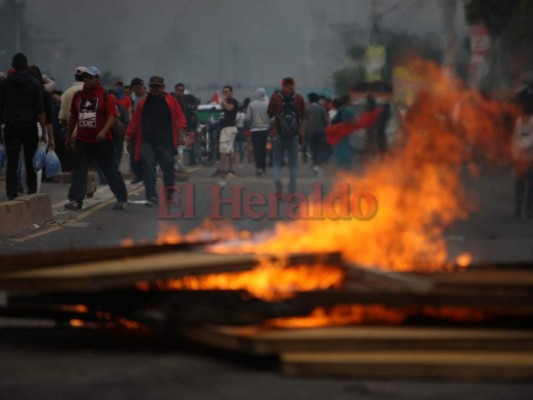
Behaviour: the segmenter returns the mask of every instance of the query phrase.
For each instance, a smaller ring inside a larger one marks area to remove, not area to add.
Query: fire
[[[271,237],[259,243],[255,241],[242,241],[217,245],[212,248],[215,252],[241,252],[279,254],[299,252],[331,252],[340,251],[347,260],[361,265],[378,266],[398,271],[410,271],[414,269],[437,270],[449,265],[444,232],[455,220],[465,219],[474,207],[461,186],[460,174],[466,164],[472,167],[472,153],[503,156],[505,147],[502,134],[503,105],[485,99],[478,93],[465,87],[459,80],[430,63],[416,60],[410,68],[423,83],[424,90],[403,120],[403,135],[390,156],[367,163],[365,173],[359,176],[344,174],[337,176],[337,182],[350,184],[351,193],[369,193],[378,200],[378,211],[374,218],[367,221],[355,219],[300,219],[294,222],[277,224]]]
[[[79,305],[65,305],[61,306],[61,310],[65,312],[70,312],[84,314],[88,313],[89,312],[88,307],[82,304],[77,304]]]
[[[404,321],[408,314],[406,311],[390,309],[383,306],[338,305],[330,309],[319,307],[313,310],[312,314],[306,317],[288,318],[280,318],[269,320],[268,325],[272,327],[288,329],[317,327],[336,326],[341,326],[353,324],[372,323],[380,323],[399,324]]]
[[[73,319],[69,321],[70,326],[76,328],[86,327],[85,326],[85,322],[81,320],[75,319]]]
[[[135,246],[135,241],[131,238],[126,238],[120,242],[120,246],[123,247],[131,247]]]
[[[462,268],[466,268],[471,265],[472,261],[472,255],[469,253],[462,253],[457,257],[456,262],[457,265]]]
[[[488,311],[457,307],[437,307],[427,306],[420,308],[394,308],[377,305],[338,305],[328,309],[321,307],[316,307],[309,316],[303,317],[278,318],[268,321],[267,325],[272,328],[289,329],[369,324],[378,324],[397,325],[402,323],[411,317],[422,317],[457,322],[481,322],[488,321],[495,316],[509,314],[504,310],[494,310]]]
[[[180,232],[177,226],[161,223],[160,226],[158,237],[156,240],[157,245],[172,244],[176,244],[180,243],[184,241],[184,237]]]
[[[256,269],[244,272],[215,274],[199,276],[190,276],[175,280],[157,282],[157,289],[162,290],[224,290],[245,291],[254,297],[269,301],[275,301],[289,298],[296,292],[331,289],[340,287],[344,281],[345,273],[341,268],[322,265],[286,267],[284,260],[273,261],[264,259]],[[142,282],[137,287],[141,290],[147,290],[150,286]]]

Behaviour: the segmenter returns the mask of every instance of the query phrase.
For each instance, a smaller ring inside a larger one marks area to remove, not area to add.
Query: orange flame
[[[403,323],[407,318],[416,316],[421,317],[434,318],[456,322],[482,322],[487,321],[497,315],[504,315],[509,314],[508,310],[494,310],[488,311],[457,307],[436,307],[428,306],[420,308],[394,308],[377,305],[339,305],[328,309],[321,307],[316,307],[309,316],[303,317],[275,318],[267,322],[268,327],[286,329],[354,325],[365,324],[380,324],[395,325]]]
[[[465,163],[471,163],[473,150],[482,149],[482,154],[499,154],[503,152],[502,118],[504,109],[501,104],[485,100],[480,94],[467,88],[450,74],[427,62],[417,61],[410,67],[424,84],[424,90],[403,121],[404,132],[397,147],[388,158],[367,163],[365,175],[357,176],[344,174],[337,177],[338,182],[349,183],[351,190],[351,204],[357,201],[357,193],[370,193],[378,200],[378,211],[374,218],[365,221],[354,218],[344,219],[301,219],[295,222],[278,224],[272,237],[259,244],[251,241],[212,246],[214,252],[241,252],[283,254],[298,252],[341,252],[345,258],[360,265],[379,266],[398,271],[410,271],[422,265],[424,270],[438,270],[447,264],[448,255],[444,235],[445,229],[458,219],[464,219],[473,208],[473,203],[467,199],[460,180],[460,173]]]
[[[260,266],[253,270],[244,272],[216,274],[199,276],[190,276],[175,280],[157,282],[158,290],[226,290],[245,291],[257,298],[269,301],[275,301],[289,298],[296,292],[331,289],[340,287],[344,279],[345,273],[341,268],[322,265],[286,267],[283,260],[272,261],[267,259],[261,261]],[[137,287],[141,290],[147,290],[150,286],[142,281]]]

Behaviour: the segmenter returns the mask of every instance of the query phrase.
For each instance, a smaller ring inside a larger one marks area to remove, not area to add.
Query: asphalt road
[[[423,399],[516,400],[533,398],[533,385],[426,382],[373,382],[352,380],[310,379],[287,378],[279,374],[272,360],[259,362],[226,354],[193,348],[169,338],[139,337],[57,329],[20,330],[0,329],[0,399],[177,399],[329,399]],[[0,239],[0,252],[17,252],[117,245],[127,237],[139,242],[151,242],[157,237],[163,223],[178,226],[182,232],[187,232],[201,224],[211,208],[210,190],[223,184],[210,176],[212,169],[200,169],[193,172],[188,182],[194,183],[196,192],[195,218],[159,220],[159,210],[144,206],[142,186],[129,186],[131,202],[124,211],[111,211],[112,197],[107,187],[101,186],[83,212],[66,212],[61,209],[69,186],[62,184],[43,184],[43,191],[51,195],[57,222],[14,237]],[[446,234],[452,258],[461,251],[472,251],[476,260],[508,261],[533,261],[533,221],[515,219],[512,214],[512,174],[508,168],[487,172],[477,181],[465,179],[468,189],[479,199],[479,208],[467,220],[456,223]],[[252,166],[245,164],[237,169],[238,177],[226,183],[225,196],[232,186],[245,186],[249,192],[268,193],[273,189],[271,176],[255,177]],[[237,229],[255,231],[272,228],[277,220],[244,218],[231,221]],[[327,184],[327,177],[317,178],[308,166],[301,166],[300,190],[309,192],[313,183],[318,181]]]

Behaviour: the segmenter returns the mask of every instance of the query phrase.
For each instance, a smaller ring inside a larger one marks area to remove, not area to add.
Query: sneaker
[[[148,207],[154,207],[158,206],[158,198],[154,197],[150,197],[152,198],[147,199],[145,205]]]
[[[262,169],[258,169],[256,172],[256,174],[258,177],[262,175],[263,174],[263,170]]]
[[[229,178],[235,178],[236,176],[235,172],[231,170],[227,172],[226,176]]]
[[[74,200],[65,204],[64,207],[65,209],[75,211],[81,210],[82,206],[82,202],[79,202]]]
[[[117,201],[113,206],[112,209],[115,210],[124,210],[125,206],[125,202],[121,201]]]
[[[132,180],[130,180],[132,181],[129,183],[133,185],[138,184],[143,182],[143,179],[138,177],[136,177]]]

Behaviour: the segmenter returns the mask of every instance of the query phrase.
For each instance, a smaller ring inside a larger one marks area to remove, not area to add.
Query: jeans
[[[13,198],[17,197],[18,191],[18,183],[17,174],[19,163],[20,152],[22,146],[24,153],[24,157],[26,169],[26,178],[28,189],[28,194],[36,193],[37,189],[37,175],[34,170],[33,165],[33,156],[38,147],[39,138],[37,125],[35,122],[20,124],[15,125],[7,123],[4,130],[5,134],[5,144],[7,159],[6,184],[6,193],[8,198]]]
[[[346,137],[342,139],[339,143],[334,146],[333,151],[335,161],[338,167],[345,170],[351,170],[353,152],[350,144],[350,139],[348,134]]]
[[[527,214],[533,212],[533,162],[515,162],[515,202],[516,208],[521,210],[525,202],[525,209]]]
[[[130,168],[133,175],[134,180],[141,180],[142,178],[142,172],[141,163],[135,160],[136,145],[135,140],[130,141],[130,145],[128,150],[129,154]]]
[[[297,137],[290,139],[281,138],[277,137],[273,144],[273,175],[277,193],[281,193],[282,189],[281,182],[281,169],[285,153],[288,152],[288,162],[290,174],[289,195],[296,193],[296,181],[298,169],[298,152],[299,138]]]
[[[257,171],[258,170],[266,171],[266,164],[267,152],[266,148],[268,137],[268,130],[262,130],[260,131],[252,131],[252,137],[254,157],[255,162]]]
[[[110,188],[118,201],[127,202],[127,190],[122,176],[117,167],[114,152],[114,145],[113,141],[108,141],[93,143],[87,143],[76,139],[76,144],[73,153],[73,162],[72,181],[69,193],[69,200],[81,203],[86,195],[88,171],[92,161],[95,160],[107,181]]]
[[[311,155],[314,166],[319,166],[323,164],[327,161],[329,153],[329,146],[326,141],[325,134],[320,135],[308,138],[308,142],[310,147]]]
[[[174,169],[174,160],[175,150],[172,148],[160,146],[144,142],[141,147],[141,161],[146,199],[158,198],[158,194],[156,188],[156,165],[159,164],[163,173],[163,180],[165,188],[170,188],[174,187],[175,180]],[[167,193],[170,197],[173,192],[171,188]]]

